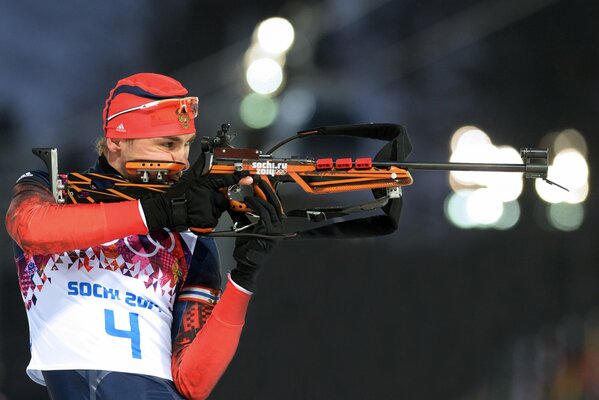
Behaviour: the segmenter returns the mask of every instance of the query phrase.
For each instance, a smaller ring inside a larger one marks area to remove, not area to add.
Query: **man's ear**
[[[108,151],[109,152],[113,153],[117,153],[121,151],[122,145],[122,140],[117,138],[106,138],[106,147]]]

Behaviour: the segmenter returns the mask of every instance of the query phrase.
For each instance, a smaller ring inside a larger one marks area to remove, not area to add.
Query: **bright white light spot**
[[[446,199],[444,208],[446,216],[450,222],[459,228],[468,229],[475,227],[477,224],[470,216],[467,211],[467,207],[466,207],[469,196],[472,192],[472,190],[463,190],[450,194]]]
[[[506,230],[511,228],[516,225],[519,220],[520,216],[520,207],[518,201],[511,201],[503,204],[503,212],[501,216],[497,222],[492,226],[499,230]]]
[[[491,191],[485,188],[474,190],[474,192],[468,198],[466,206],[467,212],[471,219],[482,225],[490,225],[496,223],[500,218],[503,212],[503,202]]]
[[[243,99],[240,105],[240,118],[249,128],[259,129],[267,127],[273,123],[277,116],[278,107],[276,102],[271,97],[254,93],[251,93]]]
[[[578,229],[582,224],[584,217],[584,210],[581,204],[573,204],[560,203],[556,204],[550,204],[547,211],[547,216],[551,225],[557,229],[564,231],[573,231]]]
[[[488,185],[488,189],[495,194],[498,199],[504,202],[514,201],[521,195],[523,188],[523,183],[522,174],[514,173],[496,173],[496,178],[489,181]]]
[[[544,201],[555,204],[563,202],[572,204],[576,204],[584,202],[588,196],[589,191],[589,187],[588,183],[580,187],[572,189],[566,182],[565,186],[570,191],[566,191],[554,185],[552,185],[538,178],[535,183],[535,187],[538,194]],[[554,180],[550,176],[549,180]]]
[[[284,53],[278,54],[272,54],[265,51],[259,44],[253,43],[244,54],[244,66],[246,69],[256,60],[264,58],[271,59],[277,63],[282,69],[284,66],[286,61],[286,57]]]
[[[564,201],[571,204],[576,204],[584,202],[588,196],[589,190],[589,186],[586,182],[584,185],[575,189],[572,189],[568,192]]]
[[[252,90],[260,94],[269,94],[274,92],[281,86],[283,79],[283,72],[281,66],[273,60],[268,58],[262,58],[254,61],[249,65],[246,73],[246,77],[248,84]]]
[[[465,163],[491,163],[522,164],[522,160],[518,151],[509,146],[495,147],[486,133],[475,127],[468,126],[458,129],[452,139],[452,146],[454,150],[450,158],[450,162]],[[450,184],[453,189],[466,186],[487,187],[495,193],[499,200],[506,202],[515,200],[520,196],[523,186],[522,173],[503,172],[465,171],[450,171]]]
[[[511,163],[520,164],[522,163],[522,159],[518,150],[510,146],[498,146],[497,149],[497,158],[499,162],[504,163]]]
[[[589,172],[587,163],[581,153],[574,149],[569,148],[562,151],[556,155],[553,165],[549,166],[548,171],[548,179],[564,186],[571,190],[568,192],[563,190],[554,185],[550,185],[540,179],[535,182],[535,187],[539,196],[544,200],[552,204],[563,202],[571,203],[573,204],[583,202],[588,195],[589,190],[588,179]]]
[[[465,185],[464,185],[455,179],[455,177],[450,172],[449,177],[449,184],[452,190],[455,192],[465,189]]]
[[[559,182],[567,182],[568,185],[574,188],[577,188],[584,185],[588,179],[588,166],[586,160],[578,150],[569,148],[562,151],[556,155],[553,164],[554,173],[553,177]]]
[[[561,189],[554,185],[550,185],[550,184],[538,178],[535,182],[535,188],[539,196],[545,201],[549,203],[558,203],[563,201],[565,197],[567,192]]]
[[[459,146],[452,154],[450,158],[450,162],[465,163],[489,163],[496,158],[495,154],[497,150],[492,144],[480,144],[478,145]],[[451,171],[450,174],[460,183],[467,185],[475,185],[486,186],[491,179],[493,179],[493,173],[489,172],[461,171]]]
[[[273,17],[262,22],[257,29],[257,36],[258,42],[262,48],[270,53],[277,54],[287,51],[293,43],[295,35],[293,26],[288,20],[278,17]]]
[[[523,191],[523,173],[499,172],[491,173],[484,177],[488,179],[486,183],[489,190],[493,191],[498,198],[504,202],[509,202],[517,199]],[[521,164],[522,160],[518,151],[512,147],[508,146],[503,146],[496,149],[493,160],[496,163],[517,164]]]
[[[467,131],[458,139],[457,144],[457,148],[464,147],[474,147],[476,148],[491,144],[491,140],[486,133],[478,129],[472,129]]]
[[[574,129],[566,129],[558,134],[556,138],[553,146],[553,150],[558,153],[566,149],[572,148],[577,150],[586,158],[587,152],[587,145],[586,141],[580,132]]]
[[[288,123],[297,125],[301,125],[309,121],[313,116],[316,110],[316,99],[313,93],[301,87],[295,87],[297,88],[287,89],[281,101],[281,117]]]
[[[492,142],[487,135],[481,130],[474,126],[464,126],[460,128],[452,135],[451,144],[450,144],[452,152],[457,150],[456,149],[461,146],[478,145],[490,144]]]

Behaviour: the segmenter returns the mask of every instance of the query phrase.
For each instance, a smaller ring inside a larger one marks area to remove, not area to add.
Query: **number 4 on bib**
[[[107,334],[111,336],[130,339],[131,341],[132,358],[141,359],[140,335],[139,326],[139,319],[137,313],[129,313],[130,330],[117,329],[115,326],[114,310],[105,309],[105,329]]]

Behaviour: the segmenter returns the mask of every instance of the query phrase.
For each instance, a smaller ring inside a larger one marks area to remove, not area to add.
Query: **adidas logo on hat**
[[[117,132],[126,133],[126,130],[123,124],[122,123],[118,125],[115,129]]]

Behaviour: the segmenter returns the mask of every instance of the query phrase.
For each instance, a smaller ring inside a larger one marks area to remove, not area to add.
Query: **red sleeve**
[[[188,399],[206,399],[228,366],[236,351],[243,326],[247,309],[251,295],[244,293],[229,281],[219,302],[213,307],[201,302],[190,302],[183,315],[181,329],[173,345],[172,373],[174,382],[180,393]]]
[[[113,203],[58,205],[50,191],[40,183],[28,181],[16,184],[13,190],[13,198],[7,212],[5,222],[8,233],[25,252],[31,254],[49,254],[90,247],[134,234],[147,234],[148,230],[142,218],[137,201],[128,201]]]

